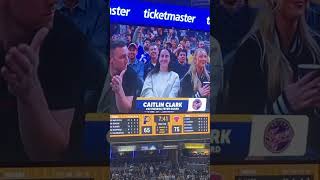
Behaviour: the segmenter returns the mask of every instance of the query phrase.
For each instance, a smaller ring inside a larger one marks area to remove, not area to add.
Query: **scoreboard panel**
[[[117,137],[151,136],[172,135],[181,135],[204,134],[210,134],[210,114],[206,113],[202,114],[130,114],[110,115],[110,138]]]

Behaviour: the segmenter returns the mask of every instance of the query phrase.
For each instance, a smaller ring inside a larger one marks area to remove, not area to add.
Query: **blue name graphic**
[[[136,113],[148,113],[167,112],[187,112],[188,110],[188,100],[136,100],[135,109]]]
[[[211,162],[228,161],[243,160],[247,157],[249,150],[250,143],[251,127],[251,122],[220,122],[212,123],[211,121],[211,157]]]
[[[141,3],[143,2],[135,3],[124,1],[111,0],[110,5],[110,13],[111,23],[136,25],[145,26],[167,27],[169,28],[174,27],[180,29],[187,29],[205,31],[210,31],[210,13],[209,8],[191,8],[180,6],[170,6],[161,4],[149,3]]]

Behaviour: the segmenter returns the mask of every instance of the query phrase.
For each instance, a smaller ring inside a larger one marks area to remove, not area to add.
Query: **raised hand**
[[[123,77],[127,69],[126,67],[120,74],[121,75],[116,75],[112,77],[111,85],[112,89],[115,93],[117,93],[121,90],[123,90],[122,84],[123,80]]]
[[[295,83],[289,85],[284,91],[291,108],[293,111],[298,112],[308,109],[318,107],[320,104],[320,77],[319,77],[317,72],[311,72]]]
[[[11,47],[6,55],[5,60],[5,66],[1,68],[1,73],[4,78],[7,82],[9,91],[17,97],[23,99],[31,93],[29,92],[35,88],[33,87],[40,87],[40,83],[38,78],[39,54],[40,49],[43,42],[49,31],[47,28],[42,28],[37,32],[32,41],[30,45],[24,44],[20,44],[15,47]]]
[[[204,97],[209,97],[210,95],[210,84],[209,86],[208,84],[204,86],[199,88],[198,90],[201,96]]]

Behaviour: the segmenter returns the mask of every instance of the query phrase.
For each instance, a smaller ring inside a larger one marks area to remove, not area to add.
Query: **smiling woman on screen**
[[[192,98],[190,97],[201,98],[206,98],[210,97],[210,77],[209,72],[206,68],[206,66],[208,62],[208,56],[206,50],[202,49],[203,48],[199,48],[195,51],[194,55],[194,59],[191,64],[189,71],[186,74],[181,81],[181,97],[187,97]]]
[[[141,95],[141,97],[149,97],[170,98],[174,98],[178,96],[178,92],[180,88],[180,84],[179,75],[172,70],[173,64],[172,66],[173,61],[171,60],[170,53],[167,49],[163,49],[160,53],[159,60],[156,65],[154,69],[148,74],[144,83]]]

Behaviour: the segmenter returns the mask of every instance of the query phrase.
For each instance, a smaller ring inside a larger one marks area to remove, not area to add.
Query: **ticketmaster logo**
[[[153,19],[165,20],[181,22],[193,23],[196,18],[196,16],[191,16],[187,14],[182,15],[180,14],[175,14],[166,12],[168,11],[162,12],[158,12],[158,10],[156,9],[152,11],[150,9],[146,9],[145,11],[144,9],[144,18]]]
[[[163,12],[157,10],[159,9],[150,10],[152,9],[145,9],[143,12],[145,20],[146,19],[152,19],[168,21],[182,22],[189,23],[194,23],[194,22],[197,17],[186,14],[182,14],[168,13],[167,11]],[[111,6],[110,11],[110,15],[113,16],[119,16],[126,17],[130,16],[131,13],[132,15],[132,9],[123,8],[119,6],[120,7],[112,8]],[[207,25],[210,25],[210,17],[206,17]]]

